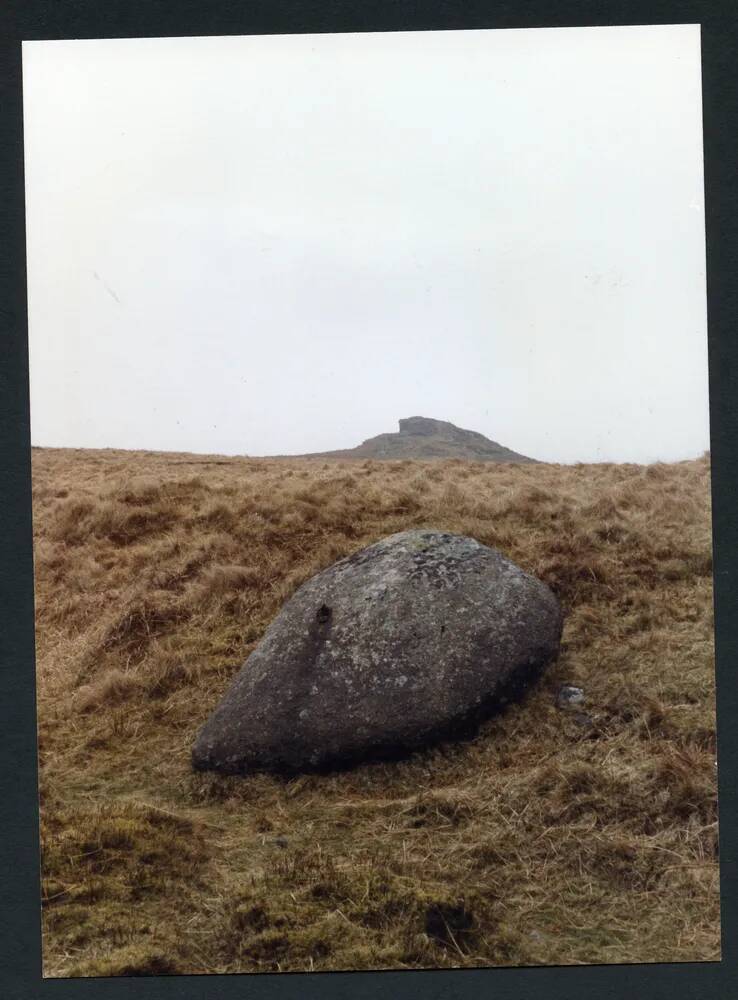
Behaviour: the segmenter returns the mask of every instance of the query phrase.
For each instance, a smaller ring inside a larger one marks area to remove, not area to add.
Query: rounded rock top
[[[471,734],[480,721],[521,695],[558,652],[562,627],[562,610],[550,589],[497,551],[467,536],[427,530],[411,530],[388,536],[323,570],[301,586],[285,604],[199,734],[193,749],[193,766],[228,773],[247,773],[254,770],[293,772],[351,765],[366,760],[403,756],[442,740]]]

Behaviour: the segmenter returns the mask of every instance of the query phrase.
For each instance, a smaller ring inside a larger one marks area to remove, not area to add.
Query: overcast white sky
[[[558,462],[675,460],[699,455],[709,447],[699,26],[679,26],[31,42],[23,45],[32,442],[41,446],[109,447],[259,455],[350,447],[414,414],[449,420],[533,457]]]

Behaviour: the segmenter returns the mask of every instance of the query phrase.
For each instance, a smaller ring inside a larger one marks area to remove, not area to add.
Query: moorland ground
[[[717,960],[719,930],[709,458],[668,465],[509,465],[471,462],[265,460],[141,452],[33,449],[44,975],[65,976]],[[549,583],[567,611],[561,656],[520,704],[484,724],[474,740],[435,748],[406,760],[288,779],[259,774],[242,778],[192,772],[189,755],[194,736],[286,598],[311,574],[383,536],[413,526],[470,534]],[[557,709],[555,695],[563,682],[583,687],[583,713]]]

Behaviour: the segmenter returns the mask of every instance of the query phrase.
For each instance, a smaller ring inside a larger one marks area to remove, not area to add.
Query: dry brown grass
[[[719,933],[709,459],[666,466],[517,466],[468,463],[215,459],[185,455],[36,449],[33,458],[43,864],[44,967],[46,976],[71,976],[709,960],[719,959]],[[262,775],[234,779],[191,772],[189,754],[194,735],[285,599],[311,574],[384,535],[416,525],[465,533],[495,547],[552,585],[568,612],[561,658],[524,702],[484,725],[476,739],[398,761],[288,780]],[[555,706],[555,693],[564,681],[584,686],[588,719]]]

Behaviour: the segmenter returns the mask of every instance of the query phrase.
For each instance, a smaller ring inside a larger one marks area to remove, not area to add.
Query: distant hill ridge
[[[401,459],[459,458],[477,461],[508,462],[524,463],[536,461],[517,453],[491,440],[478,432],[460,428],[449,422],[420,416],[399,419],[399,432],[380,434],[367,440],[353,448],[290,457],[315,458]]]

